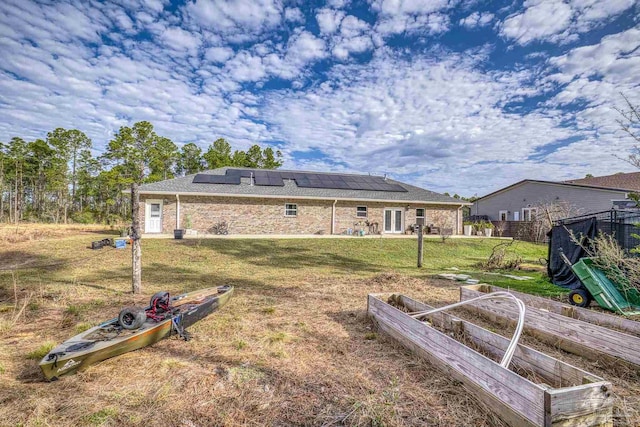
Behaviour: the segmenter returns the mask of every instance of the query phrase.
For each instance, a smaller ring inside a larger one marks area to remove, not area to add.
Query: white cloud
[[[223,63],[233,56],[234,53],[233,50],[227,47],[212,47],[208,48],[205,54],[205,58],[210,61],[218,63]]]
[[[297,65],[302,66],[317,59],[324,58],[326,55],[325,42],[321,39],[306,31],[303,31],[291,39],[287,51],[287,55],[290,61]]]
[[[378,21],[375,27],[376,31],[380,32],[383,36],[387,36],[397,34],[418,34],[437,35],[448,31],[450,27],[450,21],[448,15],[439,13],[434,13],[427,15],[406,15],[402,14],[387,17]]]
[[[279,0],[231,0],[223,1],[197,0],[193,2],[189,2],[185,8],[185,12],[187,16],[209,31],[235,34],[260,33],[268,29],[276,27],[281,21],[283,13],[283,6]]]
[[[560,0],[526,0],[524,4],[524,11],[513,14],[503,21],[500,28],[500,32],[503,37],[515,40],[518,44],[526,45],[534,41],[562,42],[564,43],[577,40],[578,35],[604,23],[609,19],[617,16],[634,5],[635,0],[612,0],[608,1],[590,0],[574,0],[567,2]]]
[[[184,51],[194,55],[202,43],[200,37],[196,34],[191,33],[180,28],[172,27],[163,31],[161,37],[165,45],[177,51]]]
[[[295,7],[297,8],[286,8],[285,11],[284,16],[287,21],[298,23],[303,23],[305,22],[305,18],[302,12],[299,8]]]
[[[455,3],[448,0],[434,0],[430,1],[412,0],[372,0],[370,2],[372,9],[379,12],[383,15],[393,16],[403,14],[428,14],[448,9]]]
[[[524,12],[509,17],[502,23],[501,34],[508,38],[515,39],[517,43],[524,45],[538,39],[543,39],[562,34],[569,27],[573,13],[571,7],[562,0],[544,0],[534,4],[530,1],[525,2],[526,8]]]
[[[230,77],[239,82],[252,81],[258,81],[266,77],[267,73],[261,57],[253,55],[245,51],[241,51],[232,59],[225,64],[225,68],[229,74]]]
[[[326,9],[321,9],[317,12],[316,17],[320,30],[321,34],[331,34],[335,32],[339,27],[340,23],[345,16],[345,12],[332,9],[324,8]]]
[[[478,27],[483,27],[489,25],[495,17],[493,13],[487,12],[475,12],[467,17],[460,20],[460,25],[466,27],[470,29]]]

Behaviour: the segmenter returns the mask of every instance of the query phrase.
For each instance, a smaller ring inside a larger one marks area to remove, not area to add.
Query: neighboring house
[[[524,180],[496,191],[476,200],[471,208],[471,215],[484,215],[493,221],[529,221],[536,216],[538,210],[545,206],[555,205],[564,208],[566,217],[604,211],[612,209],[615,205],[626,204],[629,200],[629,193],[634,190],[625,187],[617,188],[606,186],[588,185],[580,183],[558,182],[535,180]]]
[[[185,228],[186,222],[190,222],[192,228],[201,233],[209,233],[215,225],[226,221],[230,234],[342,234],[350,230],[357,231],[363,228],[366,232],[376,230],[374,225],[369,229],[368,224],[377,224],[378,231],[385,234],[405,233],[411,225],[418,223],[452,229],[454,234],[462,234],[462,207],[469,204],[453,198],[404,183],[378,176],[236,168],[225,167],[174,179],[142,185],[140,189],[141,227],[144,233],[172,233],[174,229]]]
[[[607,176],[591,177],[573,180],[563,181],[567,183],[599,187],[625,189],[640,192],[640,172],[635,172],[631,173],[619,173]]]

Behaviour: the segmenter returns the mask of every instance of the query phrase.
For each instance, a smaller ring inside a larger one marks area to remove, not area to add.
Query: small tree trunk
[[[418,247],[418,255],[417,266],[418,268],[422,268],[423,264],[423,227],[422,225],[418,225],[417,229]]]
[[[138,184],[134,182],[131,185],[131,201],[132,223],[132,290],[135,295],[141,292],[141,276],[142,272],[141,261],[140,223],[139,218],[139,193]]]
[[[14,194],[15,198],[14,207],[15,211],[14,216],[14,223],[18,225],[18,177],[18,173],[16,172],[15,188],[15,192]]]

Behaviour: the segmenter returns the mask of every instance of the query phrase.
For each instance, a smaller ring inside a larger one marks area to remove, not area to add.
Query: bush
[[[71,218],[74,222],[82,224],[93,224],[97,222],[97,221],[92,211],[83,211],[81,212],[75,212],[71,214]]]

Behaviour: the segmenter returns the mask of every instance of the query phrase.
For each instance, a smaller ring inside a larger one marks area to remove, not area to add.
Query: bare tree
[[[517,238],[530,241],[539,242],[544,241],[545,235],[553,226],[555,222],[561,219],[577,216],[581,214],[582,210],[574,205],[565,201],[559,200],[541,200],[531,206],[532,211],[530,220],[521,226],[518,232]]]
[[[626,106],[622,108],[613,107],[621,116],[617,121],[620,126],[622,131],[632,138],[636,143],[633,148],[631,153],[628,157],[628,162],[640,169],[640,105],[634,106],[632,102],[623,94],[620,95],[625,99]]]

